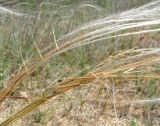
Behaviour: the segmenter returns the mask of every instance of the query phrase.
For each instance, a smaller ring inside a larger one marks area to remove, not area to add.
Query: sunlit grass
[[[139,45],[133,46],[129,44],[134,43],[134,40],[141,41],[141,34],[145,39],[145,35],[152,37],[158,34],[160,30],[159,26],[160,22],[159,18],[160,6],[160,1],[151,2],[141,7],[110,15],[104,16],[104,9],[94,4],[83,4],[77,5],[72,14],[69,6],[63,6],[62,11],[56,10],[53,15],[47,17],[50,13],[49,9],[51,9],[52,4],[46,2],[40,4],[39,12],[38,10],[33,13],[23,13],[17,9],[16,11],[7,8],[1,7],[2,13],[1,23],[5,25],[1,26],[2,31],[0,34],[2,37],[1,48],[0,48],[3,58],[0,59],[1,66],[0,73],[0,87],[3,88],[0,93],[0,100],[1,104],[10,98],[13,99],[27,99],[24,97],[11,96],[12,93],[22,89],[26,90],[24,83],[33,79],[37,80],[37,92],[31,92],[37,94],[30,99],[30,103],[25,107],[20,110],[1,123],[1,126],[9,125],[36,109],[51,99],[55,100],[57,96],[66,93],[70,90],[91,85],[96,85],[95,81],[102,82],[106,79],[113,83],[113,79],[116,86],[124,82],[129,82],[132,88],[132,83],[137,82],[137,87],[142,85],[137,81],[145,81],[150,83],[145,87],[150,98],[134,99],[127,102],[133,104],[159,103],[158,93],[156,94],[156,90],[157,84],[154,79],[159,80],[160,76],[156,72],[155,64],[158,64],[160,57],[160,48],[139,48]],[[44,80],[56,80],[46,85],[42,81],[39,85],[39,78],[41,78],[41,73],[44,77]],[[93,13],[97,13],[97,17],[88,17]],[[62,13],[66,16],[57,16]],[[44,89],[45,90],[40,89],[42,84]],[[56,3],[52,6],[59,5],[59,3]],[[114,110],[116,101],[114,99]],[[88,13],[83,10],[88,9]],[[134,122],[130,125],[136,125]],[[21,3],[25,5],[29,3]],[[48,9],[44,10],[48,5]],[[16,66],[12,66],[14,62]],[[20,4],[16,6],[21,6]]]

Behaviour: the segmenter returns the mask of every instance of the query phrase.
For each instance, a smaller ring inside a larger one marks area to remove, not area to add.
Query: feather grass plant
[[[139,79],[143,80],[151,78],[160,78],[160,76],[156,76],[152,75],[153,76],[147,76],[145,75],[141,76],[127,75],[125,71],[129,70],[133,68],[138,67],[149,64],[151,64],[160,60],[160,51],[159,49],[155,50],[147,51],[149,50],[143,50],[139,49],[141,50],[133,50],[121,53],[115,56],[116,57],[111,57],[114,59],[109,59],[112,61],[108,61],[108,59],[102,63],[97,65],[96,69],[86,75],[87,76],[81,77],[75,77],[64,80],[64,81],[57,85],[51,85],[53,86],[43,92],[44,96],[36,99],[30,104],[12,116],[2,123],[1,126],[5,126],[9,125],[20,118],[21,118],[38,107],[39,106],[43,104],[47,101],[52,98],[54,99],[57,95],[61,94],[76,87],[88,85],[96,79],[108,78],[118,78],[119,82],[122,78],[122,80],[128,79],[132,80]],[[127,54],[131,53],[135,54],[133,53],[138,52],[141,54],[134,55],[131,57],[127,57]],[[122,53],[124,57],[125,55],[125,58],[120,58],[119,64],[116,64],[115,59],[116,58],[122,57]],[[138,100],[140,101],[134,101],[138,103],[142,102],[146,102],[146,100]],[[110,67],[111,63],[113,67],[113,68]]]
[[[32,57],[26,61],[23,60],[23,63],[16,73],[13,74],[7,82],[4,88],[0,93],[0,103],[4,101],[6,97],[9,97],[23,81],[33,73],[40,65],[45,63],[51,59],[51,58],[73,49],[80,47],[87,44],[102,42],[106,42],[112,38],[124,37],[128,37],[134,35],[156,32],[160,31],[159,25],[160,23],[159,15],[160,9],[160,1],[158,0],[157,1],[151,2],[146,5],[119,13],[115,14],[87,23],[84,25],[55,40],[56,43],[51,44],[43,50],[39,50],[37,46],[36,48],[38,53],[36,56]],[[5,126],[9,125],[31,112],[38,107],[43,104],[50,99],[54,98],[58,95],[64,93],[69,90],[82,86],[92,84],[92,82],[98,78],[102,79],[105,78],[115,78],[119,81],[124,80],[145,80],[151,78],[155,78],[159,80],[160,76],[152,74],[153,75],[143,75],[135,76],[133,72],[129,72],[142,66],[148,65],[159,62],[160,58],[160,48],[144,48],[142,49],[134,49],[128,50],[121,52],[114,56],[109,57],[100,63],[96,65],[94,65],[92,70],[82,77],[75,76],[70,78],[66,78],[65,80],[60,83],[56,85],[52,85],[49,89],[43,91],[43,96],[39,97],[27,106],[21,110],[14,114],[6,120],[0,124],[0,126]],[[13,14],[20,16],[21,14],[10,11],[5,9],[6,13]],[[141,100],[141,102],[145,102],[145,100]]]
[[[57,40],[58,48],[55,48],[55,47],[54,43],[48,46],[48,47],[41,51],[37,50],[39,52],[39,56],[35,58],[27,59],[30,60],[21,66],[23,66],[18,72],[14,74],[14,77],[10,78],[7,83],[5,88],[0,94],[0,101],[2,102],[5,98],[5,97],[9,95],[15,90],[19,83],[23,81],[28,76],[35,71],[38,66],[43,63],[49,60],[50,58],[77,47],[91,43],[96,42],[102,41],[113,38],[139,34],[146,33],[156,32],[160,31],[160,30],[159,28],[153,28],[160,23],[159,17],[157,15],[159,12],[159,7],[160,1],[150,2],[149,4],[139,8],[130,10],[128,11],[101,19],[99,19],[90,23],[89,23],[84,26],[77,28],[79,30],[76,30],[68,34]],[[149,29],[130,32],[128,32],[128,30],[133,29],[144,28],[145,26],[150,27]],[[117,33],[123,31],[127,29],[126,33]],[[116,35],[113,35],[113,33],[116,33]]]

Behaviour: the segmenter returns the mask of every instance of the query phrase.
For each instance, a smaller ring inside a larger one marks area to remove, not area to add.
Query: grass
[[[136,119],[134,119],[131,121],[131,125],[129,126],[136,126]]]
[[[131,92],[138,88],[140,88],[138,96],[135,90],[134,97],[131,93],[127,94],[127,101],[130,105],[135,104],[158,103],[159,93],[155,93],[159,91],[158,81],[160,76],[157,72],[157,68],[160,57],[160,49],[149,47],[150,48],[142,47],[140,48],[136,42],[141,42],[142,38],[152,38],[156,35],[157,37],[160,30],[159,27],[160,21],[158,15],[160,2],[158,1],[151,2],[143,6],[124,11],[120,13],[112,14],[105,16],[102,8],[93,4],[81,4],[69,9],[73,1],[66,1],[62,7],[61,12],[58,7],[53,14],[48,17],[46,16],[50,14],[52,7],[60,6],[58,2],[53,3],[49,7],[48,3],[41,3],[38,11],[32,14],[26,14],[7,8],[0,8],[4,11],[1,23],[4,24],[1,28],[2,30],[1,34],[2,45],[0,49],[2,57],[0,60],[1,65],[0,84],[1,88],[3,88],[0,93],[0,103],[4,108],[7,103],[13,100],[26,105],[26,107],[22,107],[5,117],[0,125],[5,126],[10,125],[41,106],[45,106],[51,99],[55,105],[56,98],[64,97],[70,94],[70,98],[76,94],[78,98],[74,104],[81,102],[79,112],[84,109],[89,115],[90,111],[83,107],[86,103],[82,96],[85,92],[84,89],[89,91],[94,89],[91,88],[95,86],[96,92],[87,94],[93,96],[87,101],[98,101],[99,106],[108,107],[107,102],[99,99],[99,94],[104,95],[107,97],[109,102],[113,103],[114,108],[110,108],[117,120],[119,117],[119,111],[122,109],[117,109],[117,105],[120,104],[120,100],[125,101],[121,96],[121,88],[130,88],[124,93]],[[32,116],[36,122],[41,122],[43,114],[39,111],[36,112]],[[68,115],[78,112],[71,107],[59,120],[63,117],[69,118]],[[29,95],[31,97],[17,96],[21,90]],[[128,124],[133,126],[138,124],[143,121],[140,121],[136,123],[130,118]],[[104,88],[109,92],[109,96],[104,92],[100,92]],[[76,123],[81,123],[76,116],[69,119],[78,120]],[[24,99],[29,102],[20,102],[19,99]],[[93,14],[91,13],[97,13],[97,16],[88,16]],[[65,104],[70,103],[68,98]],[[4,13],[8,13],[7,17],[5,17]],[[96,99],[91,100],[96,95],[97,95]],[[47,104],[47,108],[52,107]],[[54,114],[53,114],[55,118],[59,118]],[[61,106],[62,102],[57,105]],[[129,87],[123,85],[125,84]],[[46,121],[47,123],[51,121]]]

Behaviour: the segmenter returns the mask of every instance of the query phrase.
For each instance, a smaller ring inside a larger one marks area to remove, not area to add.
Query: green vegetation
[[[131,121],[131,125],[129,126],[137,126],[136,121],[136,119],[134,119]]]
[[[38,123],[43,123],[43,121],[44,113],[39,111],[37,111],[33,113],[33,117],[35,122]]]

